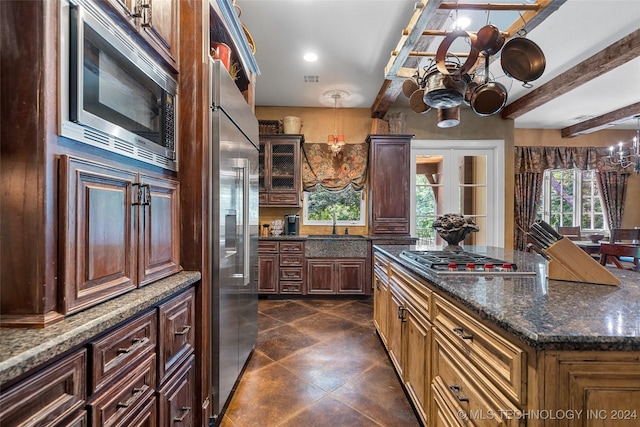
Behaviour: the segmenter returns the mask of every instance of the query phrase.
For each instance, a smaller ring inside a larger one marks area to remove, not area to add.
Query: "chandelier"
[[[346,143],[343,134],[338,134],[337,129],[337,106],[338,100],[342,99],[346,99],[350,94],[349,92],[341,90],[334,90],[323,93],[323,97],[332,98],[334,102],[334,133],[328,135],[327,142],[329,149],[334,157],[335,157],[341,152],[343,147]]]
[[[636,134],[633,138],[631,147],[625,147],[623,142],[619,142],[617,152],[614,146],[609,146],[609,154],[607,158],[611,164],[625,169],[633,165],[635,174],[640,174],[640,115],[634,116],[637,121]]]

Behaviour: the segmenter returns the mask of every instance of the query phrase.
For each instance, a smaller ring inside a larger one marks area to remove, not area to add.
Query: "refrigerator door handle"
[[[242,183],[242,189],[243,193],[242,202],[242,216],[243,240],[243,254],[242,258],[243,262],[243,271],[242,275],[243,282],[243,286],[248,286],[250,283],[250,226],[249,222],[250,192],[249,159],[245,158],[236,158],[234,164],[238,171],[238,178]]]

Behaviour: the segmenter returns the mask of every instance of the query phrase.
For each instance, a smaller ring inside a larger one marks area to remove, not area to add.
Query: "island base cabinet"
[[[544,406],[554,411],[562,411],[580,414],[578,421],[566,419],[557,420],[557,427],[578,425],[592,427],[600,426],[631,427],[640,425],[640,354],[627,352],[550,352],[545,358],[547,384],[545,396],[547,400]]]
[[[388,283],[379,276],[376,271],[374,278],[374,324],[385,348],[389,347],[387,339],[388,335],[388,293],[389,295],[388,287]]]
[[[446,339],[436,330],[433,338],[434,344],[432,388],[444,407],[436,404],[432,413],[433,419],[460,419],[463,425],[506,427],[524,427],[525,419],[520,414],[519,408],[513,405],[496,387],[486,387],[487,381],[479,379],[473,372],[459,365],[459,361],[463,360],[464,356],[448,344]]]

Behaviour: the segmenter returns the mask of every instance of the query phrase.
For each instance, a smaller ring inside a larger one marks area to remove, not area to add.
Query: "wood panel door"
[[[366,259],[339,259],[335,261],[336,267],[336,280],[337,278],[336,290],[337,294],[364,294],[366,285],[366,273],[365,269]]]
[[[407,311],[406,318],[404,325],[403,337],[406,341],[405,374],[405,384],[408,392],[416,404],[416,409],[424,423],[427,424],[427,419],[429,412],[429,403],[428,394],[430,382],[429,368],[430,354],[431,354],[429,337],[430,327],[426,321],[411,311]]]
[[[259,272],[259,283],[258,288],[260,294],[277,294],[279,291],[278,287],[279,277],[279,254],[260,254],[258,258]]]
[[[307,259],[307,294],[336,294],[334,271],[334,260],[316,259]]]
[[[144,33],[156,51],[176,70],[178,70],[178,65],[179,11],[180,1],[170,0],[147,0],[148,7],[142,9],[142,19],[140,24]]]
[[[369,188],[370,194],[370,223],[371,235],[395,235],[408,236],[410,232],[410,165],[411,135],[369,135],[367,141],[370,145],[370,156],[369,160],[370,166]]]
[[[138,284],[141,286],[180,271],[180,235],[179,182],[164,178],[156,178],[140,175],[140,189],[143,195],[140,205],[140,217],[138,263]]]
[[[396,369],[398,376],[402,379],[404,378],[402,357],[403,353],[402,346],[402,337],[404,309],[402,301],[396,293],[390,288],[388,303],[389,301],[388,312],[388,319],[387,324],[388,328],[387,347],[389,356]]]
[[[60,305],[63,314],[73,313],[136,288],[136,256],[137,252],[136,221],[133,187],[137,177],[134,173],[79,159],[63,156],[60,163],[60,252],[61,256]]]

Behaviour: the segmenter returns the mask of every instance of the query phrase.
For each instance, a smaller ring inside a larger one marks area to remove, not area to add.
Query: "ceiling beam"
[[[502,119],[515,119],[532,110],[610,71],[640,56],[640,28],[561,74],[524,96],[505,107],[501,113]]]
[[[450,10],[482,10],[499,11],[522,10],[531,10],[536,11],[540,9],[541,5],[536,3],[532,4],[495,4],[488,3],[484,4],[476,3],[442,3],[440,7],[441,9]]]
[[[626,121],[636,116],[640,115],[640,102],[633,104],[608,113],[576,124],[562,129],[561,132],[562,138],[569,138],[594,132]]]

